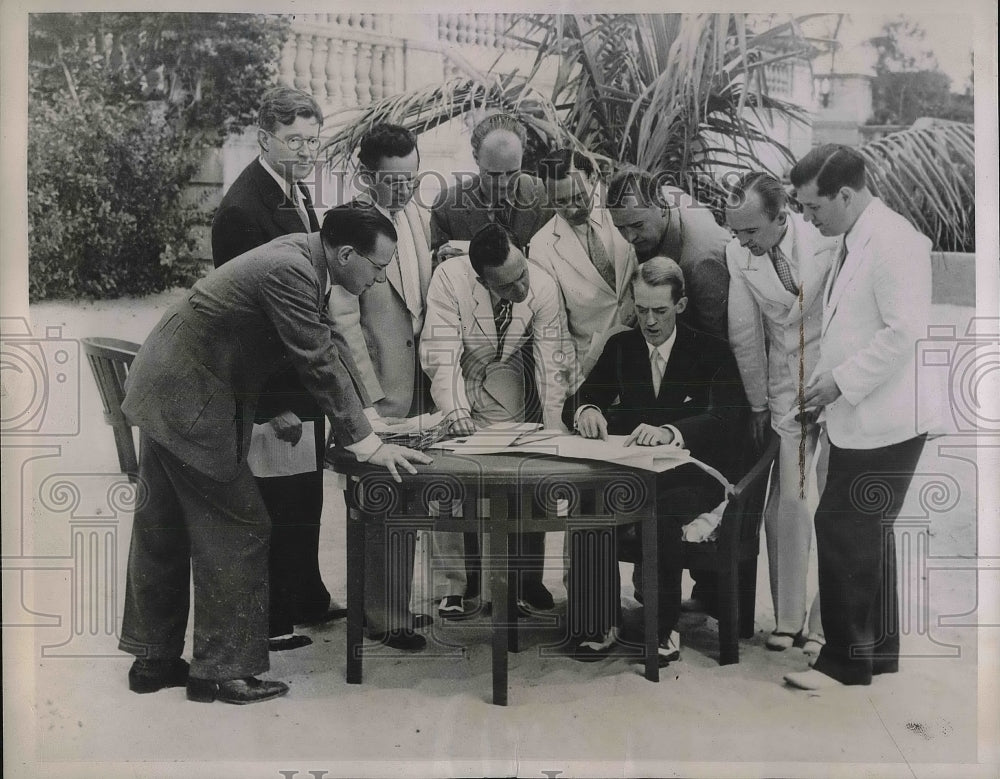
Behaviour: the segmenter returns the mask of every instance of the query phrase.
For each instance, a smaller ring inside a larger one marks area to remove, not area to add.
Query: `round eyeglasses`
[[[315,151],[319,148],[321,141],[319,137],[311,137],[305,138],[300,136],[296,136],[286,139],[280,137],[271,131],[264,130],[264,132],[273,137],[283,144],[291,151],[300,151],[304,146],[310,151]]]

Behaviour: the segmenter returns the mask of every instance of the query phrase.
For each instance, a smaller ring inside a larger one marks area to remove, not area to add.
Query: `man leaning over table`
[[[799,215],[787,210],[787,194],[779,180],[760,171],[743,175],[730,193],[726,208],[727,222],[735,237],[726,249],[730,278],[729,305],[729,340],[737,361],[751,408],[750,437],[759,451],[770,428],[780,437],[779,454],[764,515],[775,628],[766,640],[767,649],[782,651],[801,641],[807,654],[817,654],[823,642],[818,595],[807,612],[807,583],[813,519],[807,500],[807,477],[816,460],[820,492],[825,478],[825,453],[816,458],[819,427],[814,421],[796,421],[806,382],[818,361],[824,286],[839,247],[836,239],[824,237]]]
[[[425,314],[425,299],[431,275],[431,259],[426,211],[412,198],[420,159],[415,135],[400,125],[384,123],[373,126],[360,140],[358,179],[363,190],[352,203],[375,209],[392,222],[398,237],[396,253],[385,270],[387,282],[370,286],[357,297],[341,287],[332,288],[329,311],[334,328],[346,342],[357,369],[358,378],[378,415],[384,418],[400,418],[427,412],[431,404],[425,376],[419,364],[418,347]],[[366,623],[371,634],[378,635],[389,628],[405,628],[389,641],[396,648],[418,650],[425,646],[425,639],[412,631],[430,625],[432,620],[428,614],[411,614],[409,610],[413,565],[413,546],[409,543],[386,545],[384,525],[367,527],[367,563],[372,572],[366,592]],[[386,552],[401,559],[386,560]]]
[[[523,422],[527,411],[524,372],[520,356],[523,344],[533,335],[534,368],[544,426],[563,429],[559,416],[565,394],[562,313],[556,284],[542,269],[531,267],[504,227],[490,223],[473,236],[468,255],[452,257],[437,267],[428,290],[426,319],[420,345],[421,363],[430,380],[432,399],[446,417],[452,419],[451,431],[465,436],[496,422]],[[552,596],[542,582],[541,562],[544,555],[544,533],[522,534],[523,562],[532,568],[521,573],[517,596],[521,610],[547,610],[553,606]],[[446,572],[449,590],[442,603],[442,616],[465,617],[471,608],[465,600],[466,573],[460,564]],[[464,547],[458,533],[434,533],[435,555],[461,558]]]
[[[202,702],[252,703],[286,694],[287,685],[254,677],[268,668],[268,548],[271,522],[246,460],[255,410],[262,387],[269,376],[291,364],[330,422],[335,440],[362,460],[386,467],[397,481],[399,468],[415,473],[414,463],[431,462],[422,452],[379,442],[367,419],[351,377],[335,345],[322,307],[328,283],[340,284],[355,294],[384,279],[384,269],[395,251],[395,233],[390,222],[373,210],[337,207],[326,214],[320,233],[286,235],[237,257],[198,281],[188,295],[166,312],[138,352],[127,379],[122,411],[140,430],[139,478],[146,491],[133,520],[120,648],[137,657],[129,673],[130,690],[143,693],[187,684],[187,699]],[[189,667],[182,659],[192,573],[195,605],[193,661]]]
[[[687,305],[683,274],[674,260],[656,256],[639,266],[633,280],[638,328],[612,336],[587,379],[563,407],[563,421],[588,439],[606,439],[608,435],[628,435],[628,445],[684,447],[696,458],[724,472],[730,467],[732,428],[745,402],[735,362],[725,342],[677,322]],[[661,474],[657,480],[657,505],[662,521],[658,524],[659,584],[659,649],[661,664],[680,658],[680,636],[676,629],[679,614],[682,567],[682,526],[715,507],[725,498],[721,485],[694,464],[686,464]],[[581,551],[585,545],[572,542],[570,566],[570,614],[581,623],[569,625],[577,643],[574,657],[584,662],[606,657],[616,641],[621,615],[618,564],[604,544],[588,556]]]

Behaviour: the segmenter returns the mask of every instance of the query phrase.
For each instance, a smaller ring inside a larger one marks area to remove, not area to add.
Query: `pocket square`
[[[694,399],[690,396],[686,396],[683,402],[686,403],[687,403],[693,400]]]

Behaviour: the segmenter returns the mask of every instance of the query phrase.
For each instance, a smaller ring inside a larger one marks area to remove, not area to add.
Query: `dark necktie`
[[[501,299],[498,304],[494,313],[494,317],[497,335],[497,360],[502,356],[504,339],[512,320],[512,301],[505,299]]]
[[[827,302],[831,295],[838,276],[845,262],[848,253],[846,245],[846,237],[841,247],[837,261],[832,273],[830,283],[828,287]]]
[[[769,253],[772,263],[779,278],[784,288],[789,292],[793,294],[798,294],[798,289],[794,282],[790,266],[786,257],[777,244]]]

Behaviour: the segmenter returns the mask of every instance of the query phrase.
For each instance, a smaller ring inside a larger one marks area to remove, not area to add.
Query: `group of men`
[[[677,446],[733,477],[740,451],[776,432],[781,450],[764,515],[776,625],[766,644],[777,651],[799,644],[817,656],[812,668],[785,678],[799,688],[865,683],[898,667],[892,526],[924,443],[913,409],[913,345],[925,326],[930,299],[929,241],[867,191],[862,157],[842,146],[817,147],[790,172],[803,215],[792,212],[784,186],[767,173],[744,174],[726,202],[727,229],[689,195],[632,169],[615,174],[598,204],[599,173],[589,156],[565,149],[546,154],[536,176],[521,171],[526,129],[511,115],[490,114],[472,130],[472,152],[479,172],[442,192],[429,212],[413,199],[421,160],[414,134],[394,124],[375,125],[359,144],[357,198],[327,211],[320,225],[303,182],[314,169],[322,124],[320,108],[307,93],[279,86],[265,95],[259,113],[259,155],[229,189],[215,216],[212,245],[216,267],[156,325],[131,367],[123,411],[141,430],[140,475],[147,498],[135,513],[120,648],[136,656],[128,681],[136,693],[186,685],[189,700],[250,703],[283,695],[287,685],[255,678],[268,668],[268,651],[294,650],[311,642],[294,628],[344,616],[323,583],[317,559],[326,418],[336,444],[402,478],[430,459],[424,453],[379,441],[371,424],[440,409],[456,435],[500,421],[536,421],[595,439],[622,433],[631,446]],[[658,504],[671,507],[659,532],[661,661],[680,657],[681,527],[725,501],[720,485],[693,465],[669,470],[658,479]],[[409,613],[412,550],[388,560],[386,539],[373,527],[365,540],[370,584],[366,589],[367,636],[401,650],[421,650],[431,615]],[[615,645],[621,620],[617,561],[570,543],[570,586],[576,659],[599,660]],[[482,607],[474,534],[431,533],[433,554],[446,561],[438,619],[466,618]],[[527,537],[519,552],[518,607],[529,613],[554,607],[541,575],[544,535]],[[829,440],[818,465],[821,498],[815,515],[820,593],[807,611],[807,579],[813,522],[805,485],[823,425]],[[852,497],[855,480],[874,476],[889,486],[892,504],[870,514]],[[271,440],[301,448],[295,469],[262,455]],[[193,572],[195,610],[193,662],[181,660]],[[694,571],[703,608],[713,609],[710,577]]]

